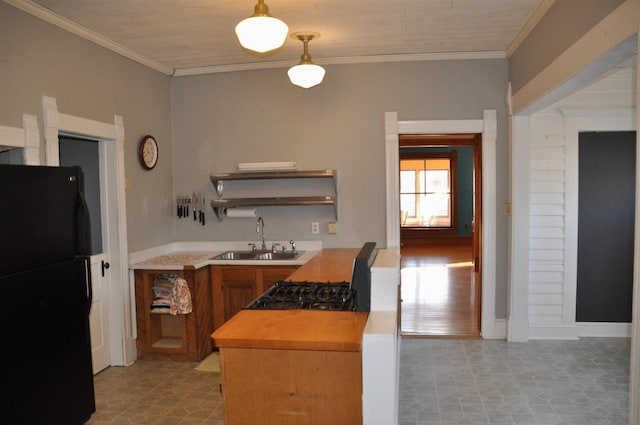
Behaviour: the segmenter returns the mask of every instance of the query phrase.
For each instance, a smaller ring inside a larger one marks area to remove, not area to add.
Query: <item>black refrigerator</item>
[[[91,306],[90,249],[89,218],[83,196],[82,170],[78,167],[50,167],[0,164],[0,342],[0,424],[23,425],[67,425],[84,424],[95,410],[89,325],[89,314]]]

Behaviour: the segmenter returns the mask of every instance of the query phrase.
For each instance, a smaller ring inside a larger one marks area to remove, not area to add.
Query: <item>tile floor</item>
[[[630,339],[616,338],[586,338],[579,341],[533,341],[526,343],[508,343],[504,341],[403,338],[400,365],[400,425],[627,425]],[[138,361],[130,367],[112,367],[95,376],[97,410],[88,425],[133,425],[223,425],[222,400],[219,392],[220,374],[194,371],[196,363]]]
[[[400,367],[400,425],[474,425],[478,424],[601,425],[627,425],[630,339],[585,338],[578,341],[533,341],[526,343],[509,343],[505,341],[414,339],[402,339]]]
[[[223,425],[222,399],[219,391],[220,373],[199,372],[194,369],[199,363],[190,363],[163,361],[138,361],[128,367],[110,367],[94,377],[96,412],[87,424],[94,425]]]

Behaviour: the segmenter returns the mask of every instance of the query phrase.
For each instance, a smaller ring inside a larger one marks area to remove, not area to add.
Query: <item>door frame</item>
[[[105,123],[71,115],[59,113],[56,98],[42,96],[46,165],[59,167],[59,134],[93,139],[99,141],[99,150],[101,174],[101,192],[104,191],[102,204],[103,224],[103,250],[109,253],[110,267],[106,282],[109,307],[110,341],[111,364],[121,366],[133,363],[136,358],[135,340],[133,336],[133,320],[132,309],[134,297],[132,293],[133,289],[128,285],[128,254],[125,195],[124,146],[124,124],[121,116],[114,115],[114,123]]]
[[[3,146],[12,148],[8,152],[10,164],[40,165],[40,144],[39,131],[37,117],[29,114],[22,114],[22,127],[0,126],[0,138]]]
[[[482,134],[481,148],[482,158],[482,212],[481,269],[482,292],[481,309],[481,336],[485,339],[502,339],[506,337],[506,319],[497,319],[495,315],[496,243],[496,159],[497,115],[496,110],[484,110],[482,119],[470,120],[445,120],[399,121],[397,112],[385,112],[385,151],[386,173],[386,248],[400,248],[399,170],[399,134],[461,134],[478,133]]]

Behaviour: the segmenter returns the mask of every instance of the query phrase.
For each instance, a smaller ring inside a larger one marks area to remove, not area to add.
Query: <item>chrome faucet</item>
[[[256,224],[256,232],[259,233],[261,232],[261,238],[262,242],[261,249],[263,251],[267,251],[267,248],[265,238],[265,232],[264,227],[265,229],[264,221],[262,217],[258,217]]]

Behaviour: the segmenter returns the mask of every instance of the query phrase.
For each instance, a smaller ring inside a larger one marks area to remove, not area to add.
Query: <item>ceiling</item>
[[[424,59],[425,55],[481,57],[506,57],[505,52],[536,9],[545,0],[265,0],[272,15],[286,21],[291,31],[316,31],[322,35],[310,43],[309,50],[314,61],[319,64]],[[297,62],[302,52],[302,44],[290,37],[282,49],[274,54],[259,56],[243,50],[235,37],[234,28],[238,22],[252,14],[256,0],[34,0],[4,0],[64,27],[75,26],[79,34],[112,47],[145,64],[169,74],[184,75],[227,70],[290,66]]]

